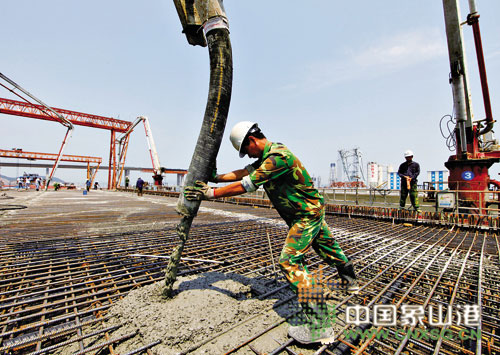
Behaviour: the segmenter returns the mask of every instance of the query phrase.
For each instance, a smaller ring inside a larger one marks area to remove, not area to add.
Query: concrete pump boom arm
[[[148,118],[145,116],[141,116],[137,118],[142,119],[142,120],[144,124],[148,147],[152,161],[155,176],[156,175],[161,175],[162,171],[159,158],[154,140],[152,133],[152,132]]]
[[[132,124],[127,131],[123,133],[123,134],[118,140],[120,147],[124,141],[137,125],[143,122],[149,151],[152,162],[153,169],[155,176],[161,176],[163,169],[162,169],[154,140],[149,120],[146,116],[138,116],[136,120]]]

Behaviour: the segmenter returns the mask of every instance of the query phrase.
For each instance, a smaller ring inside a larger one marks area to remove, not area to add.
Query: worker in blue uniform
[[[413,153],[411,150],[407,150],[404,155],[406,161],[400,165],[398,171],[398,175],[401,179],[400,200],[400,209],[404,209],[408,195],[410,195],[410,201],[415,211],[420,212],[420,208],[419,204],[417,182],[417,178],[420,173],[420,167],[418,163],[413,160]]]

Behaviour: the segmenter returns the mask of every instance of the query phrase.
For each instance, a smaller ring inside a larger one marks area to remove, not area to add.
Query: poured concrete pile
[[[288,305],[272,308],[279,300],[291,295],[291,291],[287,288],[269,299],[259,300],[255,298],[256,294],[265,293],[277,285],[267,285],[262,281],[235,274],[207,273],[188,277],[179,277],[175,285],[176,293],[172,299],[165,299],[161,294],[163,281],[131,291],[128,296],[114,305],[109,312],[113,317],[101,326],[85,331],[86,333],[114,325],[122,325],[109,336],[113,339],[137,331],[135,336],[115,346],[115,352],[123,354],[159,340],[162,342],[151,349],[154,354],[175,354],[191,350],[193,354],[219,354],[227,352],[271,325],[284,320],[292,311]],[[85,341],[85,346],[89,347],[104,341],[104,336]],[[65,348],[59,354],[73,353],[79,351],[75,343],[72,348]],[[286,325],[278,333],[282,341],[286,341]],[[271,339],[263,347],[274,349],[278,344]]]

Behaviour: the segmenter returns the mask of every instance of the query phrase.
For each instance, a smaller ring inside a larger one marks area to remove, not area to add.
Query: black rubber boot
[[[353,261],[348,261],[346,264],[342,265],[336,265],[338,272],[340,278],[347,288],[347,291],[352,293],[356,293],[358,292],[360,287],[359,286],[352,262]]]
[[[334,321],[334,314],[330,314],[326,303],[322,302],[309,302],[305,303],[301,303],[302,311],[302,316],[304,321],[297,325],[289,326],[288,335],[301,344],[308,344],[320,342],[323,344],[329,344],[335,340],[332,325]]]

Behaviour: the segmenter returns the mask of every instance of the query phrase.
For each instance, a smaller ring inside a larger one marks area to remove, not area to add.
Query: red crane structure
[[[0,149],[0,157],[11,158],[16,158],[32,160],[43,160],[56,161],[58,158],[58,154],[49,153],[31,152],[24,151],[20,149],[12,150],[6,150]],[[87,162],[87,178],[91,180],[91,186],[93,183],[96,175],[102,161],[101,157],[82,156],[72,155],[63,155],[60,157],[60,161],[73,162]],[[94,167],[90,166],[91,162],[93,164],[98,164]]]
[[[448,182],[450,189],[458,191],[459,206],[464,212],[485,215],[489,206],[495,204],[500,206],[500,195],[496,194],[495,198],[488,198],[488,191],[500,191],[500,182],[489,177],[489,168],[494,164],[500,162],[500,147],[492,134],[494,123],[490,99],[483,51],[479,26],[479,17],[474,0],[469,1],[470,12],[465,23],[472,26],[485,112],[485,119],[473,121],[473,116],[464,47],[463,48],[462,23],[458,0],[443,0],[450,66],[450,73],[449,80],[452,88],[456,125],[454,132],[454,136],[456,144],[456,154],[449,157],[445,165],[449,169],[450,173]]]
[[[58,113],[62,115],[73,124],[77,125],[109,130],[121,133],[127,131],[132,124],[131,122],[111,118],[57,108],[52,108]],[[43,106],[19,101],[2,98],[0,98],[0,113],[2,113],[51,121],[59,121],[56,117],[44,112],[45,110]]]
[[[74,125],[84,126],[109,130],[111,134],[109,159],[108,182],[108,189],[116,188],[117,182],[117,176],[116,172],[118,163],[116,157],[116,133],[132,132],[128,130],[132,126],[132,122],[106,117],[58,108],[52,108],[57,114],[61,115]],[[30,103],[3,98],[0,98],[0,113],[19,116],[51,121],[61,121],[58,117],[50,111],[46,110],[44,106]],[[124,139],[124,145],[128,147],[129,133]],[[125,155],[119,158],[125,161]]]

